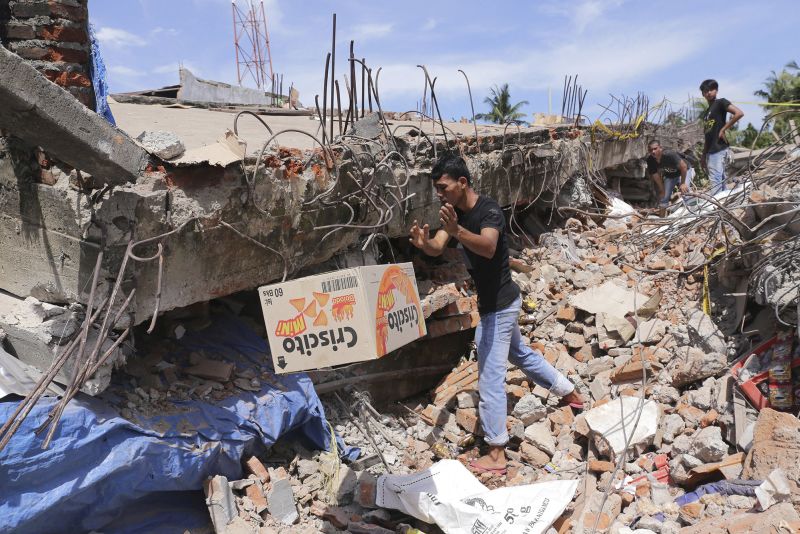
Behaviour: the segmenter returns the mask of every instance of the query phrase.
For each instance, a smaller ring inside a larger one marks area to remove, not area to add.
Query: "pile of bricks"
[[[88,29],[88,13],[87,0],[11,0],[1,3],[0,10],[0,41],[6,48],[27,60],[51,81],[64,88],[90,109],[94,109],[94,95],[91,78],[91,50]]]

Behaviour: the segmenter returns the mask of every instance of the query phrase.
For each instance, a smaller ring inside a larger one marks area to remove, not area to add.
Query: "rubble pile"
[[[524,249],[512,262],[513,275],[524,296],[519,323],[526,340],[573,382],[585,400],[584,410],[569,407],[511,365],[507,371],[509,462],[507,474],[481,473],[477,478],[488,487],[516,486],[551,480],[580,479],[577,495],[549,532],[676,532],[747,531],[748,525],[800,524],[795,508],[780,501],[800,502],[798,419],[763,407],[760,413],[742,400],[730,370],[744,338],[726,336],[702,308],[704,274],[674,275],[713,252],[700,234],[689,234],[643,265],[614,263],[627,237],[627,227],[609,219],[603,227],[590,220],[569,219],[564,228],[542,236],[540,247]],[[294,531],[394,532],[412,525],[428,533],[438,529],[392,510],[374,510],[376,479],[382,474],[418,473],[441,459],[457,459],[465,463],[481,454],[475,351],[466,351],[461,361],[428,395],[379,412],[358,391],[324,396],[327,416],[345,443],[362,448],[360,460],[331,468],[329,453],[312,454],[290,445],[288,457],[269,455],[261,459],[268,465],[289,466],[278,476],[288,478],[297,512],[291,527],[272,514],[257,515],[261,500],[241,488],[250,481],[233,482],[239,517],[254,528]],[[475,326],[475,300],[462,283],[425,288],[424,310],[429,323],[460,329]],[[261,493],[268,494],[271,486],[262,481]]]

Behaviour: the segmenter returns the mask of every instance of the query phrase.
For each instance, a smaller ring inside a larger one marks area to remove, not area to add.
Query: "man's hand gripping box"
[[[403,263],[352,268],[261,287],[259,291],[274,367],[277,373],[288,373],[380,358],[386,354],[425,335],[426,329],[412,263]]]

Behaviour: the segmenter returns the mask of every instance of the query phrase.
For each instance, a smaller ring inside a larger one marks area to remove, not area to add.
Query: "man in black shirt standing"
[[[702,167],[707,173],[712,186],[709,192],[712,196],[725,189],[725,160],[728,153],[729,145],[725,137],[725,132],[744,116],[742,111],[725,98],[717,98],[718,84],[716,80],[708,79],[701,82],[700,89],[702,94],[709,104],[707,109],[702,116],[705,137],[703,154],[701,160]],[[730,120],[726,122],[728,112],[733,115]]]
[[[477,288],[480,321],[475,334],[478,357],[479,379],[479,414],[485,441],[489,446],[488,454],[471,462],[471,469],[480,472],[506,473],[505,446],[509,438],[506,425],[507,403],[505,384],[507,365],[509,360],[520,369],[533,381],[575,406],[582,406],[582,401],[571,382],[544,359],[541,353],[532,349],[524,342],[519,329],[518,318],[521,303],[520,290],[511,277],[508,248],[505,233],[505,219],[497,202],[479,194],[472,188],[470,175],[463,158],[445,154],[431,170],[431,177],[442,205],[439,213],[442,226],[431,239],[429,224],[420,227],[416,220],[410,230],[410,242],[429,256],[439,256],[452,238],[456,239],[465,256],[468,268]]]
[[[664,217],[675,187],[678,186],[681,193],[687,193],[690,188],[692,170],[684,158],[676,152],[669,150],[664,150],[658,140],[653,140],[648,144],[647,171],[659,189],[659,216]]]

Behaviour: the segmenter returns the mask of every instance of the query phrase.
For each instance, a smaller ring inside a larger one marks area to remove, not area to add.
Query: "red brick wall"
[[[50,80],[66,89],[89,108],[94,110],[94,96],[91,80],[91,61],[88,31],[88,0],[0,0],[0,40],[5,47],[27,60]]]

